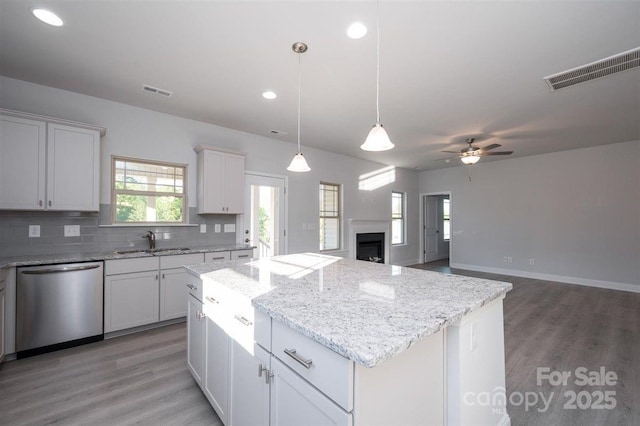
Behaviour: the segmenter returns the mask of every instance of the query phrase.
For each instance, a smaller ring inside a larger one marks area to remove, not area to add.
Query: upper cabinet
[[[211,147],[201,145],[194,149],[198,155],[198,214],[210,213],[217,214],[242,214],[244,209],[244,186],[245,156],[241,153],[226,151]]]
[[[19,210],[99,211],[100,159],[100,136],[105,132],[102,128],[5,110],[1,110],[0,121],[0,209]]]

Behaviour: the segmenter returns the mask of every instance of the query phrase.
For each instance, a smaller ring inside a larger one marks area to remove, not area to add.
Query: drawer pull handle
[[[296,350],[294,349],[284,349],[285,354],[286,354],[302,365],[307,369],[310,369],[312,364],[312,359],[306,359],[297,354]]]
[[[223,260],[226,258],[222,257],[213,257],[212,260]]]
[[[186,284],[187,287],[192,290],[197,290],[197,287],[192,285],[193,284]]]
[[[237,315],[234,315],[234,318],[243,324],[243,325],[248,326],[252,325],[252,322],[245,318],[245,317]]]
[[[208,296],[204,298],[206,299],[206,300],[212,303],[217,304],[220,302],[214,298],[210,296]]]
[[[250,256],[247,254],[243,255],[239,255],[236,257],[241,258],[247,258]]]

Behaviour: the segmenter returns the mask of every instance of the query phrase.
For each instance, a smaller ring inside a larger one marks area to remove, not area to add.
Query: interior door
[[[245,202],[243,242],[257,247],[253,256],[258,258],[275,256],[286,253],[285,204],[285,178],[261,175],[248,172],[245,176]]]
[[[424,208],[425,216],[424,220],[425,226],[424,230],[425,248],[425,256],[424,263],[438,260],[438,236],[439,232],[438,221],[438,197],[432,196],[424,196]]]

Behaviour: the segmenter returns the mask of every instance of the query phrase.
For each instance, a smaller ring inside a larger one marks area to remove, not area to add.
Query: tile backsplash
[[[100,205],[100,213],[32,211],[0,211],[0,257],[28,255],[42,255],[66,253],[114,251],[124,249],[148,249],[148,241],[142,237],[149,229],[156,234],[156,246],[160,248],[165,247],[195,247],[209,245],[235,244],[236,236],[234,232],[224,233],[224,224],[236,224],[236,215],[198,215],[196,207],[189,208],[189,224],[207,224],[206,233],[200,233],[200,226],[158,226],[124,227],[99,226],[110,222],[110,205]],[[64,237],[64,225],[80,225],[80,237]],[[29,225],[40,225],[40,237],[29,237]],[[220,225],[221,233],[214,233],[216,223]]]

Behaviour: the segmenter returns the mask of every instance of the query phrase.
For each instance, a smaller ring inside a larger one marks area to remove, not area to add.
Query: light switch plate
[[[200,224],[200,233],[206,233],[206,231],[207,225],[205,224]]]
[[[224,224],[224,232],[226,233],[235,232],[235,224]]]
[[[215,224],[214,227],[214,232],[216,233],[220,233],[221,231],[221,225],[219,224]]]
[[[29,237],[40,237],[40,225],[29,225]]]
[[[80,226],[78,225],[65,225],[64,228],[64,236],[67,237],[76,237],[80,236]]]

